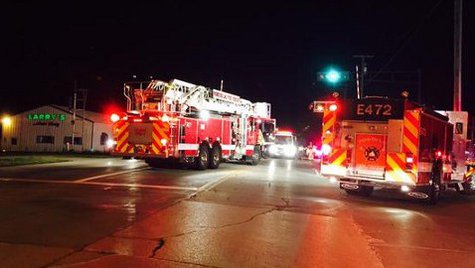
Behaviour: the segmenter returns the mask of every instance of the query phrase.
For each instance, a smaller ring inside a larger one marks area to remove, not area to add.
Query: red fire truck
[[[168,82],[154,80],[146,82],[124,83],[124,94],[127,100],[127,112],[123,114],[113,114],[110,119],[114,122],[113,129],[114,142],[113,155],[143,159],[151,166],[159,166],[167,162],[178,162],[192,165],[201,170],[208,168],[214,169],[219,167],[220,162],[229,160],[246,161],[255,166],[260,160],[260,149],[265,141],[264,137],[268,137],[274,131],[276,122],[271,116],[271,104],[263,102],[253,103],[236,95],[175,79]]]
[[[450,122],[448,116],[412,102],[406,99],[392,99],[384,97],[366,97],[361,99],[351,100],[341,100],[335,99],[313,102],[313,112],[322,113],[322,148],[323,156],[319,166],[320,174],[334,182],[339,182],[341,188],[350,194],[369,196],[375,187],[397,189],[415,198],[423,199],[432,204],[437,203],[441,190],[454,189],[463,193],[471,192],[475,187],[474,181],[472,180],[473,166],[465,164],[465,144],[466,136],[460,135],[461,122]],[[454,125],[457,125],[456,131],[454,135]]]

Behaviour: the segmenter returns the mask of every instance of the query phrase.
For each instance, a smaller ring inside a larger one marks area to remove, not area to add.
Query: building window
[[[45,144],[54,144],[54,136],[37,136],[36,139],[36,143]]]
[[[17,138],[13,138],[12,136],[11,141],[11,145],[17,145]]]
[[[103,132],[102,132],[100,136],[100,145],[107,145],[108,138],[108,134]]]
[[[82,145],[82,137],[74,137],[74,145]],[[64,144],[68,143],[71,144],[72,144],[72,137],[70,136],[65,136],[64,139]]]

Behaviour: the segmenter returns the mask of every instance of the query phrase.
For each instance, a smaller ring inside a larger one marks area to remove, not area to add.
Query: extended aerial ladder
[[[124,94],[127,99],[127,103],[128,111],[135,110],[143,111],[150,110],[158,110],[172,112],[186,113],[190,111],[189,109],[204,110],[217,113],[223,113],[270,118],[271,108],[271,104],[264,102],[259,102],[253,103],[236,95],[219,90],[213,89],[179,80],[175,78],[168,83],[158,80],[152,80],[145,89],[138,88],[131,92],[132,88],[128,85],[124,85]],[[133,98],[137,101],[135,109],[132,109]]]

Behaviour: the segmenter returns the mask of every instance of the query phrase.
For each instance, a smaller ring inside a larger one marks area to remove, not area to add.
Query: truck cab
[[[277,131],[274,136],[274,144],[270,145],[269,150],[269,157],[273,157],[295,158],[298,150],[296,137],[293,132],[289,131]]]

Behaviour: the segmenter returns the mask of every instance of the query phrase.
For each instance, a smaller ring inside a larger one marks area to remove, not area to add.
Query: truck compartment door
[[[141,144],[148,145],[152,143],[152,132],[153,128],[152,123],[132,123],[129,128],[129,140],[128,138],[129,143],[134,144]]]
[[[403,120],[388,120],[388,132],[387,151],[390,152],[402,152],[403,138]]]
[[[382,178],[384,174],[386,164],[387,142],[387,135],[382,134],[362,133],[356,133],[355,160],[355,171],[360,175],[376,176]]]

